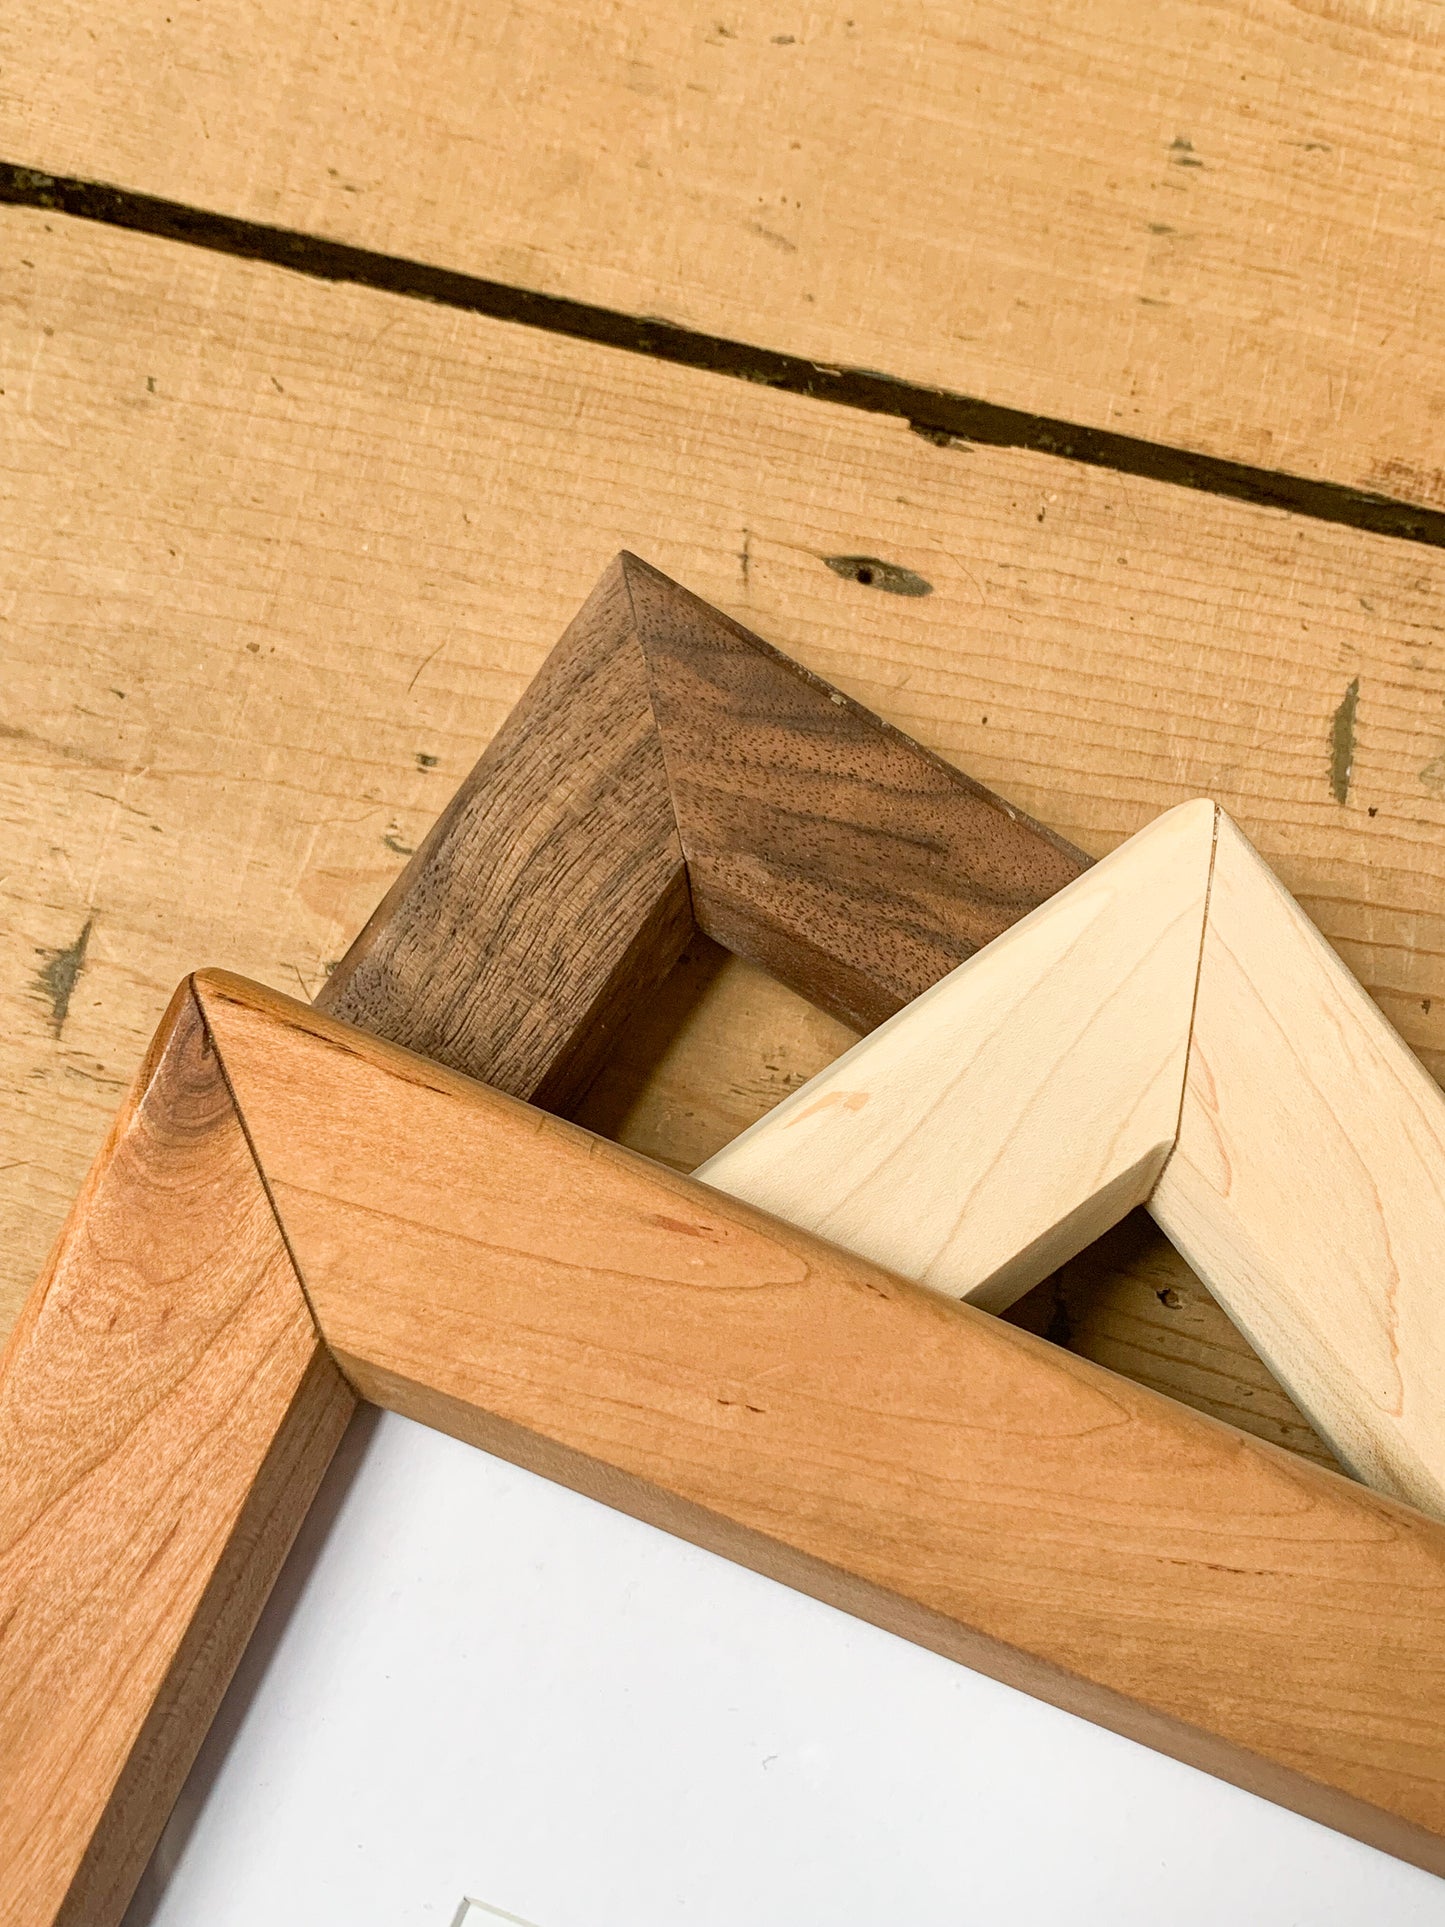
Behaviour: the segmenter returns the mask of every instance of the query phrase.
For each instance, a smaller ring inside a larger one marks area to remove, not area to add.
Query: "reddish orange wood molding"
[[[348,1413],[353,1391],[504,1454],[921,1642],[1438,1871],[1445,1871],[1445,1530],[1415,1512],[1223,1427],[492,1090],[238,980],[207,975],[184,987],[3,1362],[0,1426],[9,1477],[0,1505],[0,1909],[18,1927],[117,1920]]]

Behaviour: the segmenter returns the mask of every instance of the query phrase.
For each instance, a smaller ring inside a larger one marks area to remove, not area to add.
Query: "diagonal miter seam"
[[[898,737],[912,753],[941,765],[943,760],[835,687],[827,679],[737,623],[753,651],[834,704],[842,704],[872,726]],[[634,631],[641,649],[650,697],[657,686],[652,657],[643,639],[644,624],[639,614],[633,579],[638,569],[659,580],[664,593],[689,593],[634,553],[623,550],[617,559],[632,611]],[[671,764],[668,756],[667,737],[659,721],[657,727],[671,791]],[[725,612],[704,604],[709,613],[726,620]],[[681,837],[682,825],[674,812]],[[1010,816],[1020,814],[1009,809]]]
[[[695,933],[701,930],[692,884],[691,863],[687,842],[677,808],[675,786],[665,733],[656,714],[654,674],[648,650],[643,640],[642,628],[633,587],[633,565],[649,567],[629,551],[621,550],[615,560],[632,618],[632,632],[642,664],[645,688],[667,784],[668,800],[683,862],[683,880],[688,899],[688,907]]]
[[[1201,987],[1205,948],[1208,936],[1213,882],[1219,838],[1219,828],[1222,811],[1216,802],[1213,809],[1212,833],[1194,985],[1190,1008],[1185,1060],[1173,1138],[1150,1195],[1159,1188],[1178,1149],[1195,1047],[1194,1032]]]
[[[207,1043],[214,1054],[237,1120],[279,1236],[286,1251],[298,1287],[323,1347],[344,1380],[356,1391],[331,1349],[282,1215],[279,1210],[266,1172],[257,1150],[244,1109],[240,1102],[219,1041],[207,1016],[204,1003],[197,989],[197,973],[192,972],[186,981],[189,995],[202,1027]]]
[[[759,657],[775,665],[790,678],[899,744],[912,756],[945,772],[950,780],[963,783],[970,792],[988,801],[1012,822],[1029,822],[1039,835],[1089,868],[1094,860],[1047,825],[1036,823],[1022,810],[904,732],[811,669],[709,604],[702,605],[707,613],[739,630],[748,647]],[[640,616],[633,584],[636,570],[656,578],[662,590],[700,601],[643,559],[624,549],[616,558],[633,616],[633,628],[641,654],[671,798],[675,823],[687,868],[689,859],[687,829],[677,811],[672,762],[667,734],[657,717],[655,705],[656,675],[651,654],[643,639],[645,626]]]
[[[866,708],[798,661],[737,623],[751,648],[760,656],[773,662],[795,679],[807,685],[833,703],[843,703],[871,725],[900,737],[910,750],[934,762],[943,761]],[[644,627],[634,590],[634,576],[638,569],[659,580],[664,592],[689,593],[631,551],[622,550],[616,558],[633,616],[633,628],[643,660],[650,700],[657,685],[652,657],[643,639]],[[666,734],[656,716],[654,704],[654,717],[672,794],[672,775]],[[726,620],[725,612],[704,604],[709,613]],[[674,817],[681,838],[682,826],[674,804]]]

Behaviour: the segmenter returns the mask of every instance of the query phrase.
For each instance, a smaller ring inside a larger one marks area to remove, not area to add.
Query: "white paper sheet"
[[[495,1913],[543,1927],[1158,1927],[1445,1927],[1445,1883],[467,1447],[397,1418],[359,1420],[306,1528],[129,1917],[128,1927],[454,1927],[497,1927]],[[470,1899],[494,1913],[461,1914]]]

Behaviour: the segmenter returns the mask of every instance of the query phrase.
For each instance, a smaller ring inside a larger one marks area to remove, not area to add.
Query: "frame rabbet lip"
[[[358,1394],[605,1500],[953,1657],[1438,1871],[1445,1871],[1445,1529],[1406,1507],[1242,1435],[555,1118],[241,980],[206,974],[183,985],[7,1353],[0,1385],[0,1432],[14,1476],[0,1499],[0,1758],[0,1890],[15,1927],[117,1921]]]

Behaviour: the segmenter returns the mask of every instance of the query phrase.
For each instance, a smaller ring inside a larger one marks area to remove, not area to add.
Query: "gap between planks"
[[[1340,483],[1231,460],[851,367],[837,368],[751,343],[359,247],[322,236],[246,220],[94,181],[56,177],[0,159],[0,203],[45,210],[276,267],[325,281],[375,288],[867,412],[899,417],[927,440],[1033,451],[1390,537],[1445,547],[1445,512]],[[838,559],[881,572],[888,566],[872,557]]]
[[[1250,0],[1169,0],[1142,36],[1131,0],[1084,0],[1070,8],[995,0],[921,11],[872,0],[796,17],[742,0],[722,19],[707,0],[649,8],[634,0],[530,0],[505,15],[360,0],[344,16],[247,0],[176,10],[168,0],[95,0],[79,37],[64,0],[31,0],[0,23],[0,154],[32,170],[135,190],[715,336],[742,340],[828,368],[858,368],[1030,414],[1442,507],[1441,263],[1434,236],[1445,47],[1429,0],[1261,6]]]

